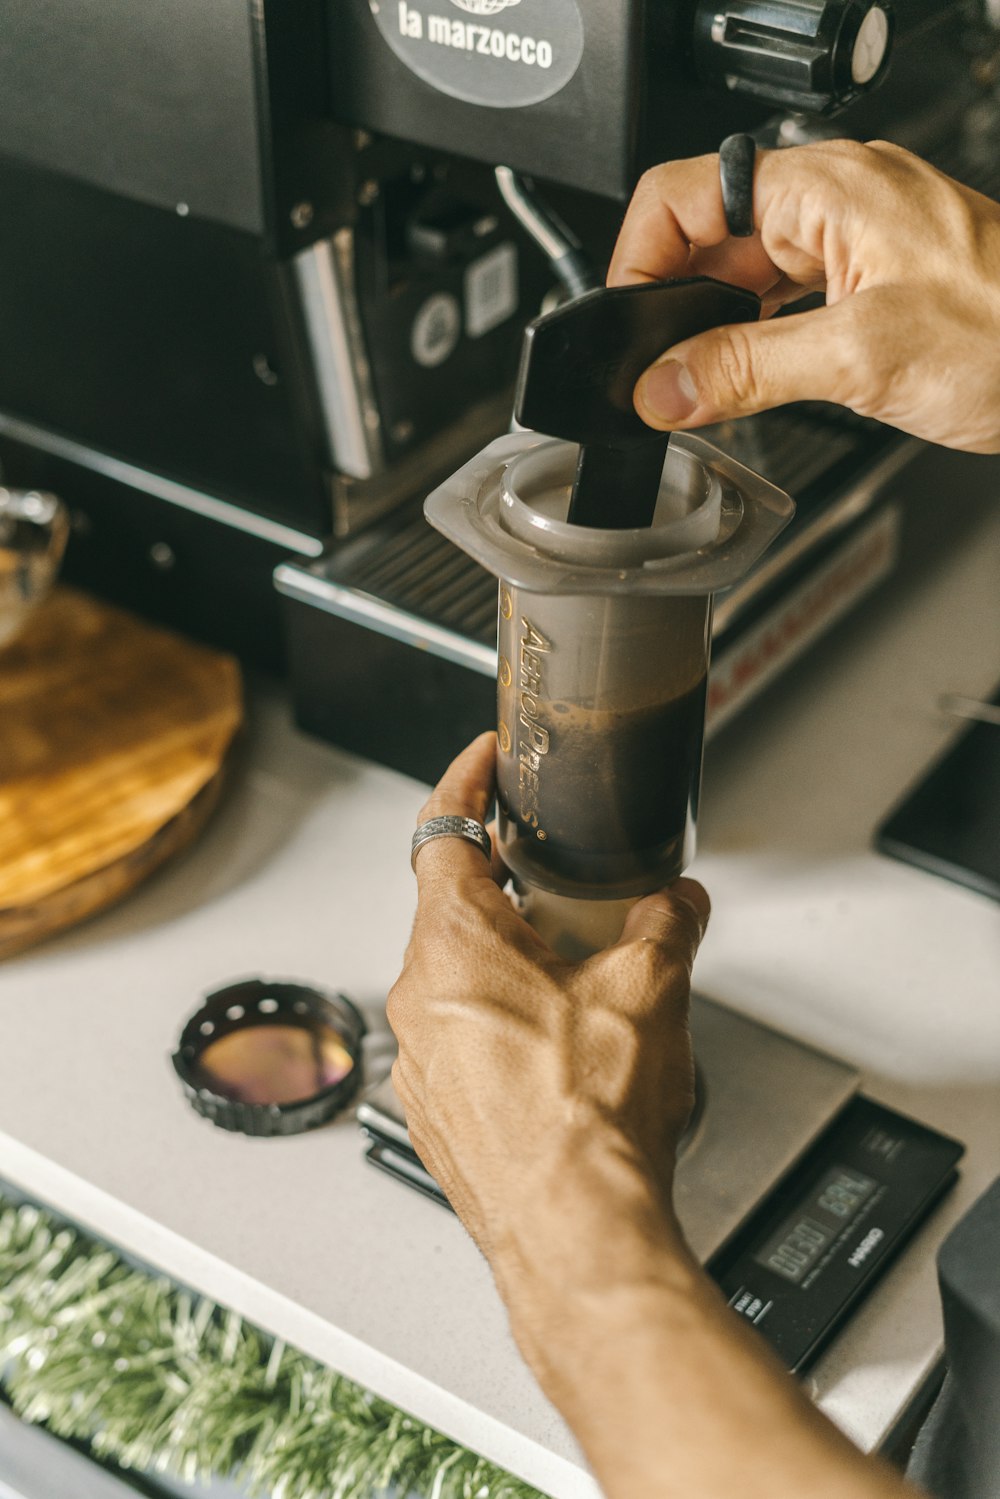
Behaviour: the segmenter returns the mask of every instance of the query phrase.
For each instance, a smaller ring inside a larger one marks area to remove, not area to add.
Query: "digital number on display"
[[[877,1187],[876,1180],[850,1169],[839,1166],[831,1169],[821,1180],[813,1193],[762,1247],[753,1257],[757,1263],[790,1281],[798,1284],[826,1250],[855,1218]]]

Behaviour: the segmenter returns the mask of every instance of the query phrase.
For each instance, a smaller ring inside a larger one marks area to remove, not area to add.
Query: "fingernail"
[[[698,402],[698,392],[687,366],[675,360],[669,360],[653,367],[642,377],[640,384],[640,400],[651,416],[667,424],[683,421],[692,414]]]

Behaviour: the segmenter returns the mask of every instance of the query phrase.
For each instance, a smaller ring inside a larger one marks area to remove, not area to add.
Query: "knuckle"
[[[842,206],[856,210],[863,204],[876,219],[891,225],[897,214],[906,214],[908,196],[919,187],[916,178],[934,170],[904,148],[887,141],[876,140],[865,143],[853,141],[844,143],[834,182],[840,193]]]
[[[869,161],[871,153],[867,144],[848,138],[844,138],[830,143],[828,149],[832,158],[847,163],[860,165]]]
[[[676,958],[668,931],[636,938],[625,950],[625,954],[630,988],[637,987],[641,992],[658,994],[670,980],[676,964]]]
[[[639,178],[633,195],[633,199],[642,199],[654,196],[657,192],[665,169],[662,164],[650,167],[643,171]]]
[[[856,150],[858,160],[870,161],[873,156],[885,157],[900,162],[913,162],[917,160],[910,151],[894,142],[879,138],[875,138],[864,143],[852,142],[848,143]]]
[[[496,929],[489,913],[475,896],[449,889],[447,894],[434,884],[425,888],[418,906],[418,932],[415,943],[425,987],[435,992],[446,992],[461,983],[470,966],[497,937]]]
[[[859,154],[854,160],[849,190],[859,199],[863,197],[878,204],[879,210],[891,212],[894,205],[904,212],[906,203],[899,200],[899,194],[910,194],[918,185],[915,179],[925,172],[934,171],[907,150],[887,141],[877,140],[863,144],[853,142]]]
[[[447,809],[444,803],[445,799],[439,788],[435,788],[424,803],[418,815],[418,825],[435,817],[446,814]]]
[[[662,197],[665,190],[675,174],[674,163],[660,163],[646,169],[640,176],[633,196],[636,201],[656,200]]]
[[[456,895],[446,900],[432,901],[430,939],[433,947],[453,962],[467,951],[474,951],[482,936],[483,921],[481,912],[476,902],[462,895]]]
[[[706,930],[711,911],[709,899],[703,887],[698,886],[698,890],[702,904],[700,909],[697,900],[680,891],[674,890],[669,893],[669,910],[678,934],[688,944],[696,950]]]
[[[398,1039],[405,1022],[405,995],[403,978],[401,976],[391,988],[386,999],[386,1015],[389,1026]]]
[[[712,382],[716,399],[720,405],[732,409],[748,408],[758,404],[760,397],[760,385],[753,345],[742,327],[737,325],[717,331],[714,337]]]
[[[620,1005],[643,1031],[648,1027],[655,1031],[683,1012],[689,990],[689,974],[685,965],[677,961],[676,955],[663,949],[656,941],[647,939],[636,943],[636,951],[629,955],[628,970],[622,985]]]
[[[658,938],[644,937],[636,942],[630,955],[630,965],[633,976],[641,982],[645,990],[659,991],[672,965],[671,954]]]
[[[690,978],[694,957],[694,944],[688,931],[680,931],[673,929],[661,944],[662,959],[658,971],[658,978],[663,991],[668,994],[672,994],[679,988],[686,991]]]
[[[853,209],[871,196],[873,180],[883,177],[892,167],[879,151],[858,141],[845,139],[804,146],[786,154],[798,158],[790,163],[789,184],[794,186],[804,223],[822,223],[831,215]]]
[[[815,149],[818,155],[822,178],[833,188],[856,183],[858,177],[878,169],[877,153],[873,152],[867,145],[852,139],[844,139],[816,145]]]
[[[417,913],[414,939],[421,953],[425,955],[444,939],[449,931],[456,923],[465,903],[460,892],[449,885],[445,890],[436,876],[440,871],[429,861],[426,866],[427,878],[422,880],[418,890]]]
[[[632,201],[640,206],[669,203],[678,198],[683,189],[692,185],[707,174],[714,178],[718,172],[718,159],[715,153],[702,156],[678,159],[653,165],[644,171],[637,182]]]
[[[655,941],[671,964],[688,970],[701,939],[701,919],[692,904],[681,898],[669,897],[659,909]]]

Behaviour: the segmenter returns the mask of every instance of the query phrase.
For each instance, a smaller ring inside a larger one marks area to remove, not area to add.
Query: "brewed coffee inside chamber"
[[[539,704],[538,717],[548,727],[550,748],[539,777],[536,815],[539,829],[529,829],[519,821],[522,854],[551,875],[585,884],[610,885],[631,881],[670,864],[676,851],[679,874],[685,834],[690,819],[696,816],[703,742],[707,677],[702,676],[690,690],[661,703],[630,709],[593,709],[558,701]],[[516,804],[508,810],[516,822]]]

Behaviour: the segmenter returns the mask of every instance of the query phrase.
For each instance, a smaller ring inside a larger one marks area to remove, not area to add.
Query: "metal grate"
[[[421,514],[408,511],[354,541],[327,560],[323,571],[330,580],[489,645],[494,644],[496,627],[496,579],[430,527]],[[795,497],[803,514],[820,507],[828,496],[840,487],[840,479],[856,471],[889,434],[877,424],[818,404],[813,406],[791,407],[704,431],[707,438]]]
[[[357,542],[336,569],[337,583],[377,597],[394,606],[453,629],[491,646],[496,639],[497,580],[427,524],[420,513],[400,523],[397,519],[395,531],[384,525],[368,539],[366,547]]]

